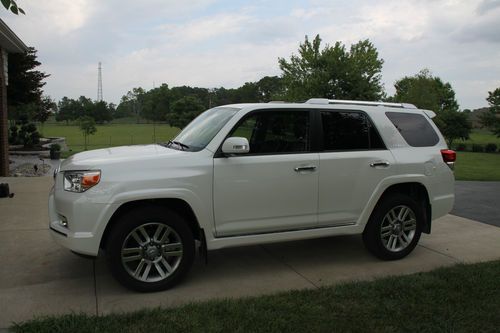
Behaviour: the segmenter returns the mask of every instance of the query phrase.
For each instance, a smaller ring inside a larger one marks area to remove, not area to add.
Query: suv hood
[[[94,150],[78,153],[64,160],[61,164],[60,170],[79,170],[96,167],[103,165],[130,161],[145,160],[161,155],[178,155],[183,153],[183,152],[155,144],[149,145],[141,145],[125,146],[101,149]]]

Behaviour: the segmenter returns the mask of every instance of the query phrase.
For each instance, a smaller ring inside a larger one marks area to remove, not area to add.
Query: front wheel
[[[139,291],[148,292],[164,290],[178,283],[187,273],[194,259],[195,245],[192,233],[183,218],[171,211],[153,206],[134,210],[121,217],[113,229],[107,247],[107,262],[114,277],[125,287]]]
[[[363,233],[363,241],[368,250],[376,256],[385,260],[395,260],[400,259],[408,255],[416,246],[421,235],[421,231],[425,216],[422,207],[414,199],[404,194],[392,194],[382,199],[373,212],[367,225]]]

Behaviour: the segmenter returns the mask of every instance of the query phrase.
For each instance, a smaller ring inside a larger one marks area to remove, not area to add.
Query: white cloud
[[[376,2],[365,0],[338,1],[320,0],[289,2],[284,0],[252,2],[251,6],[228,0],[210,0],[188,1],[162,0],[135,1],[125,0],[49,0],[45,1],[27,1],[21,5],[27,12],[26,16],[4,15],[4,19],[21,38],[38,49],[43,70],[51,74],[45,90],[54,97],[87,95],[95,97],[98,60],[103,62],[104,96],[115,103],[122,95],[135,86],[150,88],[163,82],[173,85],[187,84],[208,87],[237,87],[246,81],[257,80],[263,76],[279,74],[277,57],[288,57],[296,51],[305,34],[312,37],[319,33],[325,43],[332,44],[339,39],[347,45],[369,37],[385,61],[383,72],[384,83],[389,93],[393,92],[392,83],[401,76],[414,74],[423,68],[429,68],[454,87],[462,107],[472,108],[484,105],[487,91],[500,86],[500,0],[469,1],[449,0],[385,0]]]

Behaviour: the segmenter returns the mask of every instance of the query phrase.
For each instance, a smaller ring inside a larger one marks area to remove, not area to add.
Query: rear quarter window
[[[426,117],[420,114],[397,112],[386,112],[386,115],[401,134],[405,140],[410,146],[417,147],[428,147],[436,145],[439,141],[439,137],[431,125]]]

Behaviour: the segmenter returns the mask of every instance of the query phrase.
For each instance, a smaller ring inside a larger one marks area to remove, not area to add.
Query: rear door
[[[390,176],[394,167],[394,159],[390,151],[386,149],[380,136],[366,113],[359,111],[330,110],[319,111],[321,121],[323,144],[322,150],[319,155],[320,159],[319,192],[318,217],[320,226],[338,226],[355,224],[379,182],[386,177]]]
[[[318,153],[311,152],[311,114],[309,110],[288,110],[267,110],[255,111],[247,115],[235,127],[229,136],[246,137],[249,141],[251,153],[234,156],[214,157],[214,206],[217,237],[226,236],[255,234],[311,228],[317,225],[318,184]]]

